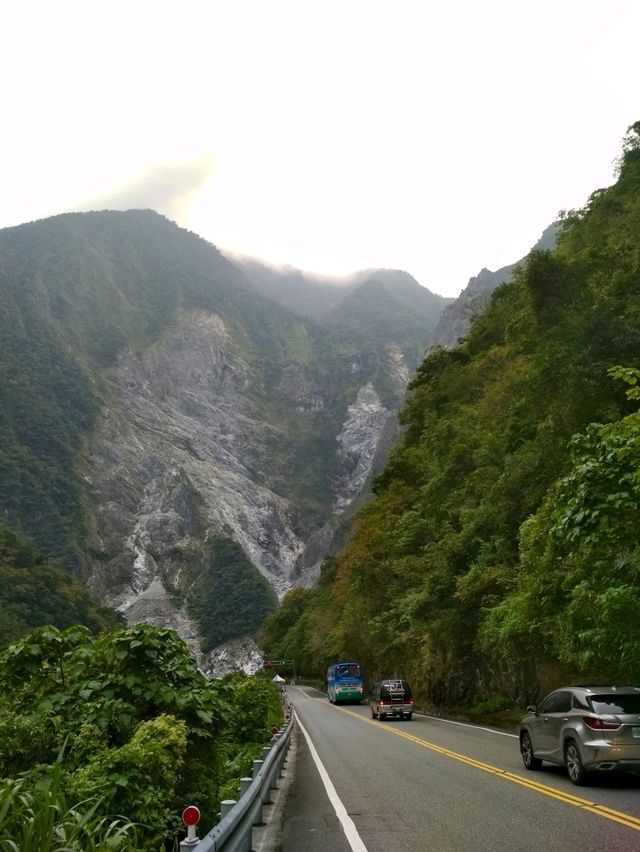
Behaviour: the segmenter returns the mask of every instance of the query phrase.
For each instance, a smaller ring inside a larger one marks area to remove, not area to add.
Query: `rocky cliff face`
[[[444,308],[434,332],[431,344],[431,348],[441,347],[449,349],[455,346],[460,339],[466,335],[475,317],[480,315],[486,308],[490,300],[492,292],[501,284],[511,281],[517,264],[512,264],[493,272],[484,267],[477,276],[470,278],[466,287],[455,301]]]
[[[330,544],[331,528],[325,517],[316,527],[302,515],[295,501],[271,488],[274,460],[266,468],[270,433],[279,431],[279,424],[265,420],[268,410],[256,410],[255,389],[261,378],[242,353],[222,318],[214,313],[184,311],[155,344],[140,352],[123,351],[110,377],[108,397],[97,426],[85,448],[82,462],[86,504],[92,508],[89,547],[95,563],[89,585],[98,597],[123,613],[129,623],[145,622],[174,627],[199,654],[199,629],[184,603],[189,586],[201,570],[207,536],[220,535],[235,539],[281,598],[293,584],[312,583]],[[381,400],[360,359],[351,357],[348,371],[365,375],[353,401],[348,405],[333,444],[337,474],[333,481],[333,513],[344,513],[366,486],[381,439],[395,415]],[[310,420],[322,413],[336,388],[311,379],[301,368],[291,364],[283,370],[278,385],[284,404]],[[401,392],[410,374],[398,347],[388,349],[388,366]],[[238,647],[223,649],[200,659],[202,668],[219,671],[226,661],[237,660]],[[305,552],[310,545],[314,558]]]
[[[336,495],[335,508],[338,513],[344,512],[363,489],[370,474],[378,446],[392,413],[383,406],[371,382],[367,382],[359,390],[354,404],[350,405],[341,432],[337,435],[338,455],[340,461],[339,474],[336,478]]]

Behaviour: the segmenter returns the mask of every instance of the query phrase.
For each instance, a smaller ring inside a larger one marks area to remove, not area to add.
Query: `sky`
[[[0,157],[0,228],[73,210],[153,208],[226,251],[329,275],[376,267],[403,269],[435,293],[455,297],[483,266],[493,270],[522,258],[561,210],[582,207],[592,191],[612,183],[625,129],[640,118],[640,0],[471,0],[461,1],[297,0],[126,0],[21,0],[3,7],[0,64],[3,85]]]

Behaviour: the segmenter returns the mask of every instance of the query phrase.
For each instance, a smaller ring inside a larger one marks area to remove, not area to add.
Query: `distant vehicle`
[[[339,662],[329,666],[327,673],[327,690],[330,703],[360,703],[362,699],[364,690],[364,684],[361,664],[355,662]]]
[[[628,771],[640,773],[640,687],[627,687],[580,686],[558,689],[547,696],[539,706],[531,705],[520,724],[520,750],[526,770],[539,770],[544,760],[565,766],[571,781],[576,785],[583,785],[595,771]]]
[[[372,688],[370,702],[372,718],[383,719],[390,716],[412,720],[413,704],[411,689],[406,680],[400,679],[384,679],[375,683]]]

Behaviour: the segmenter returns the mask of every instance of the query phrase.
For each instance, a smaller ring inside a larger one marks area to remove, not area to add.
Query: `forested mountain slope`
[[[361,659],[370,677],[395,674],[409,677],[420,698],[436,703],[468,705],[497,696],[522,703],[563,680],[636,681],[640,680],[640,417],[638,413],[640,352],[640,122],[625,137],[616,185],[593,193],[584,209],[565,215],[555,251],[533,251],[512,282],[497,289],[486,312],[477,318],[463,343],[450,351],[439,349],[425,359],[413,383],[401,418],[407,430],[374,485],[376,498],[359,514],[351,542],[325,566],[316,589],[292,591],[268,622],[262,639],[268,655],[297,658],[299,670],[321,674],[328,661],[338,658]]]
[[[261,293],[243,271],[208,243],[151,211],[69,214],[0,231],[0,509],[5,524],[30,536],[45,558],[59,561],[103,602],[120,610],[131,624],[140,621],[178,628],[191,645],[209,651],[224,641],[250,635],[291,584],[311,582],[333,544],[334,529],[365,492],[370,472],[396,432],[396,413],[445,301],[431,294],[425,321],[406,310],[406,294],[374,294],[397,321],[382,328],[379,309],[363,295],[351,308],[363,316],[349,317],[349,306],[320,320],[299,316]]]
[[[112,629],[122,625],[116,613],[106,607],[99,606],[86,589],[66,571],[57,565],[47,562],[28,539],[22,536],[14,529],[9,529],[0,525],[0,645],[7,643],[41,625],[50,624],[61,630],[75,624],[84,624],[96,633],[103,629]]]

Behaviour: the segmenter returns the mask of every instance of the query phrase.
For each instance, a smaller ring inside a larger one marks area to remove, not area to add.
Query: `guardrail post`
[[[252,782],[252,778],[248,777],[244,777],[240,779],[239,791],[240,789],[240,798],[245,794]]]
[[[266,777],[263,781],[264,786],[262,796],[262,805],[271,803],[271,783],[265,783]],[[259,761],[253,761],[254,769],[258,763],[259,765],[258,769],[254,771],[254,777],[264,764],[264,760]],[[265,750],[263,748],[263,754],[265,758],[270,750],[268,747],[265,754]],[[262,813],[261,815],[261,822],[262,820]]]
[[[269,801],[269,791],[267,787],[267,798],[263,794],[261,798],[261,805],[256,816],[256,821],[254,821],[254,825],[264,825],[262,809],[262,804]],[[264,760],[254,760],[253,763],[252,775],[255,779],[264,764]]]
[[[239,852],[251,852],[252,843],[251,842],[251,829],[250,825],[243,835],[238,838],[237,845],[233,847]],[[223,819],[235,806],[237,802],[233,800],[225,800],[221,802],[221,818]]]
[[[223,800],[220,805],[221,809],[220,811],[221,819],[225,817],[229,812],[237,803],[235,800]]]
[[[284,774],[287,754],[283,749],[282,755],[278,759],[276,763],[277,767],[277,771],[276,775],[279,779]]]

